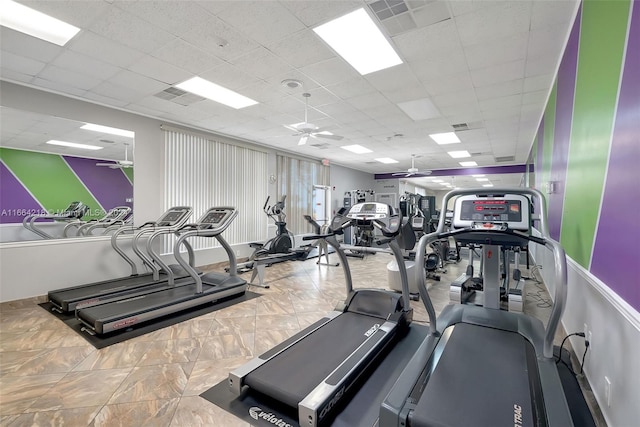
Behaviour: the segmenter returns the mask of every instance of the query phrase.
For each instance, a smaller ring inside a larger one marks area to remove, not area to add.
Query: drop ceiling
[[[428,0],[326,1],[50,1],[21,1],[21,3],[81,28],[81,32],[62,48],[4,27],[0,28],[0,75],[2,79],[205,130],[233,136],[371,173],[385,173],[409,169],[414,153],[418,169],[459,169],[461,160],[474,160],[481,166],[525,164],[577,6],[576,0],[532,1],[432,1]],[[400,65],[363,76],[337,55],[314,32],[312,28],[364,6],[385,33],[404,62]],[[255,100],[259,104],[238,110],[194,96],[180,102],[160,94],[192,76],[200,76]],[[297,146],[298,138],[282,125],[304,121],[304,92],[310,93],[308,121],[343,136],[344,140],[312,139],[304,146]],[[436,117],[413,120],[399,105],[426,99],[435,109]],[[468,124],[468,130],[457,131],[461,144],[438,146],[427,134],[453,131],[460,124]],[[373,151],[367,154],[353,154],[339,147],[358,143]],[[470,159],[452,159],[446,152],[465,149],[473,155]],[[375,158],[392,157],[400,163],[389,165],[375,162]],[[298,79],[303,86],[292,88],[281,83],[286,79]],[[498,163],[495,158],[514,158]]]

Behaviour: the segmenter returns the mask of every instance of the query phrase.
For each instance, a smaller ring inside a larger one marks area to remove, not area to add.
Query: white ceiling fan
[[[421,171],[415,167],[415,158],[421,156],[417,156],[413,153],[411,156],[411,166],[408,170],[396,172],[392,173],[392,176],[402,176],[406,178],[418,175],[418,176],[429,175],[433,172],[430,170],[425,170]]]
[[[327,131],[326,128],[320,128],[308,122],[308,99],[311,95],[305,92],[301,95],[305,98],[305,113],[304,122],[291,125],[284,125],[284,127],[295,132],[294,136],[301,136],[298,145],[304,145],[308,141],[309,137],[316,138],[323,138],[337,140],[343,139],[342,136],[331,134],[333,133]]]
[[[125,143],[125,159],[123,160],[119,160],[114,163],[96,163],[96,166],[103,167],[108,167],[112,169],[130,168],[133,167],[133,161],[129,160],[128,159],[128,143]]]

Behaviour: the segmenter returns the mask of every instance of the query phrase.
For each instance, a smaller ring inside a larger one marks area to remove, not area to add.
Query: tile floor
[[[272,347],[323,316],[345,297],[342,267],[316,266],[315,260],[277,264],[267,269],[266,274],[269,289],[250,287],[262,296],[98,351],[60,321],[37,305],[44,297],[0,304],[0,426],[200,426],[249,426],[243,422],[201,398],[199,394],[226,378],[229,371]],[[355,287],[386,287],[387,279],[386,265],[392,258],[386,254],[375,254],[362,259],[349,258]],[[466,266],[466,261],[450,265],[441,282],[434,282],[430,291],[437,313],[448,303],[448,285]],[[538,299],[538,290],[532,282],[527,282],[525,310],[544,319],[548,311]],[[427,315],[421,302],[413,302],[415,322],[426,323]],[[251,273],[244,273],[247,281]]]

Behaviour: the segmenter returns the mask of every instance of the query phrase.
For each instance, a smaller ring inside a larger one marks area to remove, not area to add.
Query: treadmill
[[[573,426],[572,420],[553,355],[553,340],[564,309],[567,290],[566,255],[559,243],[550,238],[547,225],[545,199],[538,190],[523,188],[494,188],[470,190],[454,190],[444,196],[442,206],[447,206],[451,198],[456,198],[451,231],[445,231],[445,216],[441,214],[437,230],[420,238],[417,264],[424,262],[425,249],[430,242],[452,236],[463,242],[482,245],[485,257],[484,270],[485,306],[453,304],[445,307],[437,321],[423,275],[418,275],[419,291],[430,318],[430,332],[408,364],[381,405],[379,427],[405,427],[502,426]],[[541,321],[524,314],[500,310],[500,247],[524,246],[530,243],[542,245],[553,253],[555,264],[555,291],[554,304],[546,330]],[[538,220],[540,237],[534,236],[531,229],[532,219]],[[536,219],[531,216],[531,199],[539,212]]]
[[[162,289],[113,302],[87,307],[81,307],[76,310],[76,318],[84,325],[82,330],[90,334],[104,334],[116,331],[205,304],[244,294],[247,287],[247,282],[237,275],[237,264],[234,251],[221,234],[237,216],[237,211],[231,207],[214,207],[205,212],[198,223],[185,225],[179,232],[180,236],[174,244],[173,253],[180,266],[189,274],[188,281],[166,286]],[[186,243],[186,239],[197,236],[202,237],[215,237],[225,250],[230,261],[230,274],[211,272],[201,276],[190,263],[184,260],[180,253],[180,248]],[[171,230],[159,230],[147,243],[150,254],[156,261],[161,257],[151,248],[151,240],[159,235],[171,233]]]
[[[36,214],[28,215],[23,218],[23,226],[34,233],[45,239],[53,239],[54,237],[38,227],[35,222],[40,219],[52,220],[58,222],[80,222],[80,219],[89,211],[89,207],[80,201],[74,201],[61,212],[60,213],[42,214]]]
[[[192,207],[178,206],[168,209],[156,222],[148,222],[138,227],[127,225],[118,228],[111,237],[111,244],[113,248],[130,266],[132,271],[130,276],[96,282],[88,284],[65,288],[48,292],[48,300],[53,306],[52,310],[62,313],[72,312],[80,307],[99,304],[110,300],[117,295],[122,295],[134,290],[164,282],[169,279],[161,276],[161,272],[149,257],[143,253],[138,246],[140,238],[155,231],[166,230],[172,232],[176,231],[187,222],[192,213]],[[137,265],[118,245],[118,236],[135,232],[132,242],[132,247],[134,251],[151,271],[145,274],[138,274]],[[178,276],[183,277],[189,275],[185,272],[175,272]],[[189,247],[191,257],[193,251]],[[165,275],[168,270],[164,270]]]
[[[341,211],[334,217],[330,229],[332,234],[305,236],[305,240],[325,239],[336,251],[340,258],[344,271],[348,296],[345,302],[317,322],[270,350],[231,372],[228,379],[231,391],[238,396],[250,391],[268,396],[296,412],[301,425],[316,426],[329,420],[334,413],[356,390],[390,349],[408,330],[413,314],[409,304],[409,293],[407,275],[402,252],[397,241],[402,225],[401,214],[395,209],[383,203],[368,202],[353,205],[346,215]],[[362,220],[371,221],[383,234],[399,265],[402,283],[402,294],[382,289],[353,289],[347,257],[334,235]]]

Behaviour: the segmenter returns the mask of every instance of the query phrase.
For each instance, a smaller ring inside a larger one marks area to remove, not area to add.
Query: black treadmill
[[[190,274],[187,280],[162,289],[118,301],[76,309],[76,316],[84,325],[83,330],[91,334],[105,334],[205,304],[243,294],[247,287],[246,281],[236,274],[237,266],[235,254],[231,247],[221,235],[237,216],[237,211],[230,207],[215,207],[209,209],[197,223],[184,226],[179,232],[180,236],[175,243],[173,249],[174,255],[180,266]],[[195,236],[206,237],[215,237],[224,248],[229,258],[230,266],[230,274],[213,272],[201,275],[180,255],[180,249],[187,239]],[[151,256],[156,260],[160,258],[158,254],[150,248],[152,237],[147,244]],[[156,232],[156,235],[172,233],[168,230]]]
[[[396,209],[381,203],[361,203],[353,206],[346,215],[339,213],[333,220],[331,226],[332,234],[323,236],[305,236],[306,241],[324,238],[338,252],[345,275],[348,299],[324,318],[277,346],[230,373],[229,385],[233,393],[239,396],[249,390],[268,396],[298,412],[298,419],[301,425],[315,426],[330,418],[330,414],[353,394],[359,385],[359,380],[364,379],[384,356],[389,348],[407,331],[412,318],[406,269],[400,248],[396,239],[399,235],[402,223],[400,214]],[[402,283],[402,294],[380,289],[361,289],[353,291],[348,259],[333,235],[361,220],[372,221],[385,237],[399,265]]]
[[[192,213],[192,207],[178,206],[168,209],[156,222],[148,222],[138,227],[127,225],[118,228],[111,237],[111,244],[114,250],[130,265],[132,272],[130,276],[96,282],[88,284],[65,288],[48,292],[48,300],[53,305],[53,309],[62,313],[71,312],[81,307],[85,307],[119,299],[124,296],[128,297],[130,292],[137,291],[141,288],[164,283],[168,281],[167,270],[158,268],[149,257],[139,247],[139,242],[142,237],[154,232],[164,230],[175,232],[186,223]],[[136,264],[124,251],[118,244],[118,236],[124,235],[131,232],[135,233],[132,242],[132,248],[151,272],[143,274],[138,274],[138,268]],[[169,271],[175,276],[186,277],[188,273],[177,269]],[[189,247],[191,259],[193,250]]]
[[[445,216],[441,214],[437,230],[420,238],[417,263],[424,263],[425,250],[430,242],[453,236],[465,243],[483,244],[485,300],[483,306],[453,304],[445,307],[437,321],[423,275],[418,275],[418,287],[430,319],[430,332],[396,382],[380,407],[379,427],[521,426],[573,426],[572,420],[553,355],[553,341],[564,307],[567,290],[566,256],[561,246],[549,237],[547,225],[545,199],[537,190],[523,188],[455,190],[444,196],[442,206],[447,206],[450,199],[456,197],[451,231],[445,232]],[[525,246],[530,242],[544,246],[552,252],[555,260],[555,293],[553,309],[546,330],[540,320],[518,313],[500,310],[500,275],[499,256],[501,247]],[[532,236],[531,198],[537,199],[540,237]]]

